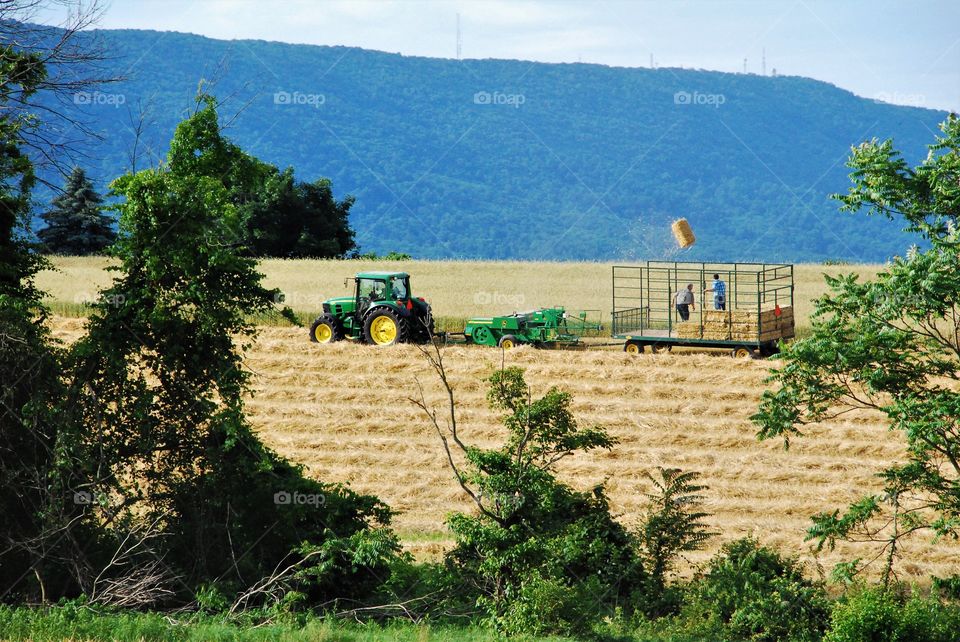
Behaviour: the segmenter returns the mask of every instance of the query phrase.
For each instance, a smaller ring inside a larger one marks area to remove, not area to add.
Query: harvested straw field
[[[748,417],[756,410],[770,363],[703,354],[626,354],[615,348],[580,351],[518,349],[506,353],[505,364],[522,366],[536,395],[556,384],[573,394],[575,412],[582,423],[604,425],[621,443],[612,451],[578,456],[562,463],[563,478],[583,489],[605,481],[615,510],[628,525],[638,519],[648,487],[641,474],[657,465],[700,471],[707,486],[709,523],[721,533],[709,549],[691,558],[696,563],[716,551],[720,542],[751,534],[790,553],[801,551],[813,574],[818,571],[803,536],[813,513],[843,508],[849,501],[879,486],[872,474],[903,454],[900,436],[887,431],[880,417],[866,412],[849,413],[832,422],[812,428],[785,453],[779,442],[758,442]],[[429,401],[441,408],[440,389],[415,345],[376,348],[344,342],[324,346],[308,343],[305,329],[265,327],[247,362],[255,376],[256,395],[249,403],[252,421],[267,443],[320,479],[348,483],[356,490],[379,495],[399,512],[395,524],[409,549],[422,558],[438,556],[449,542],[443,519],[452,511],[471,510],[447,467],[438,437],[408,399],[416,394],[416,380],[422,381]],[[461,346],[446,348],[446,361],[459,405],[458,416],[466,441],[487,447],[499,444],[504,432],[486,403],[484,379],[501,365],[501,350]],[[931,574],[952,574],[960,550],[956,543],[931,544],[925,539],[913,539],[904,579],[922,582]],[[848,544],[819,560],[828,569],[837,560],[868,555],[871,549]],[[81,319],[56,319],[55,334],[69,341],[83,332]]]

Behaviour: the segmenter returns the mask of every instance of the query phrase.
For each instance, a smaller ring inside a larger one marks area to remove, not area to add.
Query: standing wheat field
[[[325,299],[350,293],[343,280],[362,270],[396,270],[411,273],[413,295],[423,297],[431,303],[435,315],[443,319],[463,320],[472,316],[490,316],[535,308],[561,305],[570,310],[597,310],[605,323],[609,321],[611,298],[611,263],[455,261],[403,261],[397,262],[348,260],[292,260],[268,259],[260,262],[265,285],[283,291],[283,302],[306,319],[316,315]],[[56,314],[76,316],[83,314],[83,303],[95,300],[98,289],[110,284],[109,259],[97,257],[57,257],[52,260],[57,270],[40,273],[38,285],[50,295],[48,303]],[[830,266],[808,264],[795,266],[796,299],[795,312],[798,331],[808,328],[813,299],[827,291],[822,276],[853,272],[870,279],[880,268],[872,265]]]
[[[612,451],[578,455],[562,463],[562,477],[582,490],[605,482],[616,514],[628,525],[637,522],[649,490],[642,473],[658,465],[702,472],[711,526],[721,533],[709,549],[690,557],[695,564],[716,551],[721,542],[749,534],[789,552],[807,551],[802,557],[816,574],[816,560],[803,540],[811,514],[838,509],[880,485],[873,474],[903,454],[903,442],[875,413],[857,411],[811,429],[786,452],[779,442],[758,442],[748,416],[755,412],[771,362],[735,360],[727,356],[690,353],[628,355],[616,348],[584,350],[540,350],[524,347],[507,352],[476,346],[446,347],[445,358],[456,395],[458,420],[466,442],[486,447],[501,444],[507,434],[485,402],[485,379],[503,364],[523,367],[535,395],[557,386],[573,394],[573,410],[581,423],[602,425],[621,442]],[[417,346],[373,347],[346,342],[324,345],[309,343],[304,329],[266,326],[245,361],[254,374],[255,395],[248,404],[252,422],[266,443],[319,479],[349,483],[355,490],[380,496],[399,512],[394,523],[409,550],[422,557],[436,557],[451,543],[444,522],[449,512],[472,510],[449,470],[437,433],[410,401],[422,382],[427,400],[442,412],[444,396]],[[960,547],[955,543],[931,544],[920,536],[908,545],[907,579],[923,582],[931,574],[952,574]],[[871,549],[847,543],[819,560],[828,569],[835,561],[869,555]],[[83,320],[58,318],[54,323],[56,335],[70,342],[82,333]]]

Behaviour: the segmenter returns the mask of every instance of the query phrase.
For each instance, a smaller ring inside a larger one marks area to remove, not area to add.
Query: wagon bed
[[[624,349],[629,352],[654,351],[678,346],[729,349],[737,356],[767,356],[776,352],[781,341],[795,336],[793,266],[788,264],[744,263],[707,263],[650,261],[638,266],[612,266],[613,289],[612,336],[624,341]],[[697,310],[691,310],[688,321],[681,320],[675,305],[676,293],[684,288],[693,283]],[[712,274],[719,274],[726,284],[726,310],[714,309],[714,296],[703,291],[713,283]]]

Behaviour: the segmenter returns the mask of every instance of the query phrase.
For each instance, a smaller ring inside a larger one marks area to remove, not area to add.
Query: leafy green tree
[[[49,85],[44,61],[51,52],[27,52],[12,45],[0,46],[0,382],[0,516],[0,601],[56,599],[78,590],[77,578],[92,555],[83,549],[97,549],[99,526],[84,517],[82,506],[73,501],[72,489],[81,489],[90,472],[89,459],[77,449],[80,430],[64,407],[65,389],[60,378],[64,354],[52,339],[45,323],[47,313],[35,281],[37,273],[49,265],[27,240],[31,191],[35,183],[34,167],[25,150],[41,124],[30,108],[38,89]]]
[[[36,233],[48,252],[65,255],[87,255],[102,253],[116,238],[111,219],[103,213],[102,196],[97,193],[81,168],[75,167],[67,180],[62,193],[53,199],[52,208],[41,215],[48,226]]]
[[[206,243],[235,248],[251,256],[301,258],[342,258],[355,248],[354,233],[349,224],[349,211],[354,201],[350,196],[338,201],[333,197],[332,184],[328,179],[320,179],[312,183],[296,181],[292,167],[281,170],[248,154],[218,131],[212,131],[201,122],[185,121],[182,125],[187,140],[201,139],[212,149],[218,150],[215,158],[202,158],[194,155],[190,148],[178,146],[175,140],[171,147],[170,160],[186,172],[202,171],[222,176],[228,199],[237,211],[237,221],[230,228],[211,231]]]
[[[49,468],[51,448],[56,438],[55,428],[43,417],[48,407],[44,399],[56,386],[57,359],[44,326],[37,322],[44,314],[40,293],[34,283],[35,275],[46,264],[32,252],[22,237],[28,215],[30,191],[35,180],[32,164],[22,150],[21,131],[32,124],[29,119],[13,115],[7,108],[9,90],[0,93],[0,380],[4,381],[0,393],[0,468],[0,510],[6,517],[0,524],[0,583],[7,593],[21,591],[35,556],[21,545],[37,536],[43,528],[38,517],[46,503],[42,490],[46,482],[44,472]],[[30,95],[41,71],[28,56],[8,46],[0,49],[0,86],[17,83],[21,92]],[[58,395],[49,396],[52,402]]]
[[[283,171],[271,173],[261,187],[259,200],[250,204],[250,211],[247,221],[247,232],[251,249],[257,256],[277,256],[295,258],[342,258],[355,248],[354,233],[348,224],[349,211],[355,199],[349,196],[338,202],[334,197],[329,179],[320,179],[312,183],[299,182],[294,179],[292,168]]]
[[[848,193],[836,196],[844,210],[906,220],[909,230],[923,235],[927,249],[912,248],[904,257],[895,257],[873,282],[861,282],[853,275],[827,279],[831,292],[816,302],[812,336],[789,344],[782,353],[784,363],[774,374],[775,389],[765,392],[758,413],[753,417],[762,439],[781,437],[787,447],[793,437],[801,435],[802,426],[836,417],[852,409],[865,408],[882,412],[907,443],[906,461],[892,464],[878,474],[883,490],[854,502],[847,510],[817,514],[808,535],[820,548],[842,539],[876,543],[875,557],[846,563],[836,569],[839,576],[849,578],[874,559],[883,559],[885,582],[893,577],[902,538],[923,530],[937,537],[957,537],[960,524],[960,394],[955,383],[960,379],[960,249],[957,220],[960,215],[960,119],[951,115],[941,126],[941,131],[923,163],[911,168],[888,141],[871,141],[854,148],[850,160],[852,185]]]
[[[162,561],[156,577],[179,600],[219,593],[248,606],[295,590],[310,600],[327,601],[340,597],[357,597],[386,577],[399,546],[388,525],[392,512],[376,498],[306,478],[301,470],[262,444],[245,418],[244,398],[249,392],[250,372],[244,367],[242,352],[257,334],[250,315],[271,313],[277,292],[264,288],[254,260],[231,244],[214,241],[242,235],[243,219],[233,197],[261,167],[221,136],[213,98],[200,96],[200,108],[176,129],[166,166],[121,176],[111,186],[119,198],[121,236],[115,247],[119,274],[95,307],[87,335],[73,350],[71,405],[81,409],[90,441],[107,453],[104,467],[110,474],[96,491],[111,498],[108,505],[95,507],[108,521],[120,516],[155,525],[161,536],[140,550],[134,570]]]

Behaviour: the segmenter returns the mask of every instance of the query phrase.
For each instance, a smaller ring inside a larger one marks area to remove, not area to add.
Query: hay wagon
[[[675,346],[729,349],[734,356],[759,358],[776,354],[780,341],[794,337],[794,283],[793,266],[789,264],[743,263],[705,263],[649,261],[638,266],[613,266],[612,271],[612,337],[624,340],[624,351],[633,352],[668,350]],[[690,311],[688,320],[683,320],[675,307],[676,293],[693,283],[696,309]],[[703,293],[711,286],[717,273],[726,285],[725,309],[715,309],[713,293]]]

